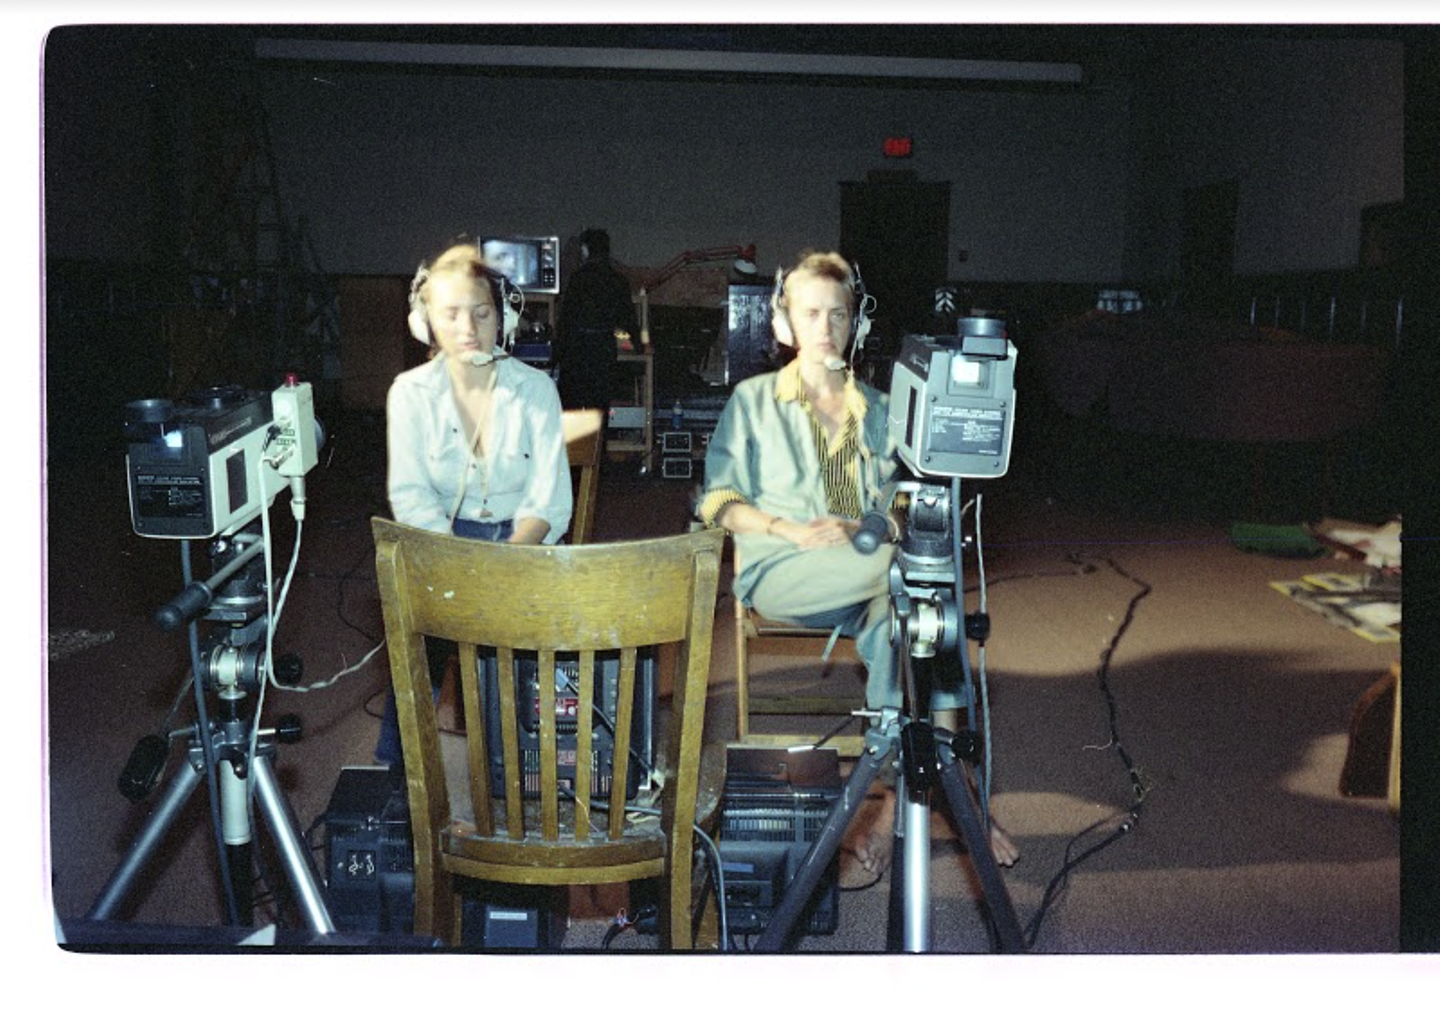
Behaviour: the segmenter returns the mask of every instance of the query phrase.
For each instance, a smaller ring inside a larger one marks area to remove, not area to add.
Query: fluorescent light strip
[[[1079,64],[985,60],[832,55],[572,47],[523,47],[452,44],[274,39],[258,39],[255,52],[259,58],[441,65],[734,73],[874,77],[914,79],[1080,83],[1083,75]]]

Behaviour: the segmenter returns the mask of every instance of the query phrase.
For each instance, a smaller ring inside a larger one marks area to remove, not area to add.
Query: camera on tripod
[[[312,388],[292,377],[271,393],[232,386],[206,388],[178,401],[159,399],[134,401],[126,406],[127,473],[132,524],[136,533],[146,537],[202,539],[235,532],[260,515],[286,485],[303,501],[303,477],[317,462],[321,434],[315,418]]]
[[[956,336],[906,335],[893,369],[888,423],[902,462],[918,475],[995,479],[1008,470],[1015,408],[1014,373],[1017,349],[1008,339],[1004,320],[986,317],[962,317],[958,322]]]
[[[961,632],[982,642],[989,629],[982,614],[963,621],[959,610],[960,546],[956,509],[960,477],[995,478],[1008,471],[1015,406],[1014,371],[1017,349],[1009,342],[1004,321],[988,317],[964,317],[958,321],[956,337],[907,334],[893,371],[888,422],[900,461],[913,477],[892,483],[885,512],[866,515],[852,541],[857,550],[868,555],[893,536],[899,543],[890,571],[893,634],[904,633],[910,655],[927,658],[962,644]]]

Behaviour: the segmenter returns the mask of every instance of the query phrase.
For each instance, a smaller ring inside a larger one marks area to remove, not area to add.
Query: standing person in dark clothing
[[[621,331],[634,337],[639,334],[639,326],[628,282],[611,261],[609,236],[605,230],[590,228],[580,234],[582,265],[571,275],[563,291],[559,308],[557,342],[554,356],[559,367],[558,388],[564,408],[598,407],[608,409],[615,381],[617,353],[616,331]]]

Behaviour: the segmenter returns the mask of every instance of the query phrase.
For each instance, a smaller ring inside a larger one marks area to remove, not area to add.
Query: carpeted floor
[[[983,554],[993,634],[985,651],[994,777],[993,813],[1022,846],[1021,861],[1004,874],[1008,894],[1038,953],[1321,953],[1397,951],[1400,937],[1400,827],[1382,797],[1346,797],[1338,789],[1356,702],[1399,656],[1398,646],[1372,644],[1287,600],[1269,584],[1319,571],[1362,571],[1350,560],[1277,558],[1238,549],[1226,532],[1250,499],[1234,468],[1203,471],[1158,459],[1153,449],[1140,461],[1095,455],[1021,467],[983,490]],[[48,774],[50,887],[60,922],[82,918],[148,816],[148,805],[124,800],[115,784],[135,742],[192,718],[183,682],[188,665],[184,635],[158,630],[150,614],[182,587],[178,545],[133,534],[126,505],[123,454],[51,463],[48,497]],[[306,685],[329,680],[373,651],[382,636],[367,518],[385,512],[379,420],[365,416],[341,419],[308,482],[310,503],[298,568],[274,647],[303,657]],[[304,738],[282,747],[275,766],[298,826],[312,842],[341,768],[370,763],[388,666],[382,653],[328,688],[266,697],[267,724],[286,712],[303,719]],[[202,800],[194,798],[119,919],[135,924],[204,928],[223,923],[215,852]],[[955,834],[939,807],[932,814],[931,911],[936,952],[990,952],[984,904]],[[688,520],[690,485],[637,475],[633,461],[610,461],[602,483],[598,539],[654,536],[683,530]],[[800,938],[800,952],[879,952],[886,944],[888,880],[871,883],[846,858],[836,932]],[[723,741],[734,733],[734,660],[727,595],[718,610],[706,736]],[[565,950],[599,951],[611,920],[614,892],[588,900],[565,931]],[[289,560],[288,508],[276,507],[277,570]],[[654,938],[631,929],[613,939],[614,950],[654,950]],[[755,669],[760,679],[796,676],[792,663],[766,658]],[[1116,835],[1121,816],[1137,802],[1137,783],[1144,796],[1132,828]]]

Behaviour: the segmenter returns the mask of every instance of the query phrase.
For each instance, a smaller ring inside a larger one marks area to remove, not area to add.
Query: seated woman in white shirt
[[[425,529],[479,539],[525,544],[556,544],[569,528],[573,502],[558,393],[550,376],[497,350],[506,323],[506,284],[502,277],[485,265],[474,245],[457,245],[419,269],[411,286],[411,334],[432,348],[431,360],[396,377],[387,399],[388,498],[396,521]],[[375,759],[392,766],[401,758],[393,692],[388,696]],[[450,652],[446,643],[430,645],[431,677],[437,688]]]

